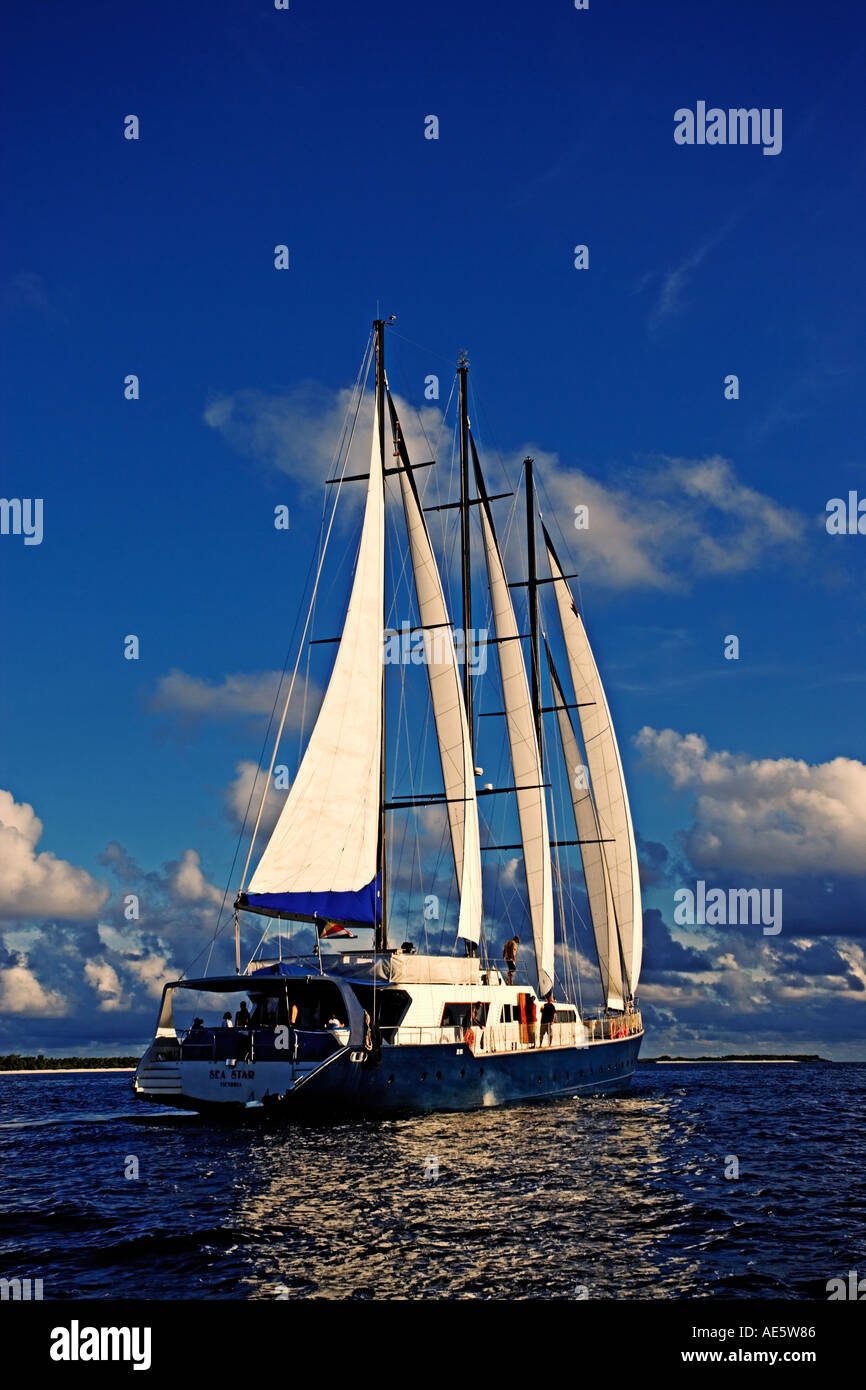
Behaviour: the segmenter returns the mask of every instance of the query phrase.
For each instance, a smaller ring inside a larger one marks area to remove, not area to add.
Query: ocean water
[[[43,1278],[44,1298],[357,1299],[388,1298],[748,1298],[827,1299],[826,1280],[859,1268],[866,1275],[866,1192],[863,1179],[866,1065],[642,1065],[625,1096],[344,1125],[224,1126],[139,1103],[131,1093],[131,1074],[0,1075],[0,1276]]]

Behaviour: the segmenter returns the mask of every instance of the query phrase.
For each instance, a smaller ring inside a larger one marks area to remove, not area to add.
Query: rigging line
[[[246,974],[256,955],[261,948],[269,932],[274,919],[268,917],[264,931],[261,936],[258,943],[248,961],[244,973]]]
[[[573,571],[577,571],[572,580],[566,582],[574,584],[577,594],[578,609],[581,615],[584,613],[580,570],[580,566],[572,558],[571,543],[565,534],[560,523],[557,511],[542,481],[539,490],[545,503],[545,509],[542,515],[549,530],[554,530],[558,536],[560,548],[559,553],[561,562]]]
[[[430,348],[413,340],[398,332],[390,325],[390,332],[392,336],[400,339],[410,345],[416,348],[423,353],[440,361],[447,362],[450,367],[452,364],[452,358],[436,350]]]
[[[429,451],[429,457],[435,461],[437,456],[431,444],[418,409],[408,392],[404,390],[401,394],[409,413],[414,416],[417,421],[420,432]],[[398,377],[400,382],[405,387],[406,379],[402,366],[398,364],[394,378],[396,384]],[[390,393],[390,382],[386,377],[386,384]],[[440,435],[441,433],[441,421],[440,423]]]
[[[249,866],[281,737],[287,715],[296,676],[311,619],[328,545],[333,527],[338,503],[343,484],[341,473],[317,571],[310,608],[304,626],[299,649],[286,700],[257,817],[245,863],[239,892],[243,892]],[[362,387],[358,400],[342,472],[345,471],[364,392]],[[367,369],[364,375],[364,388],[369,370],[371,357],[368,343]]]

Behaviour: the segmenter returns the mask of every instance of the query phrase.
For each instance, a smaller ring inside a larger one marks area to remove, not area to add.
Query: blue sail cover
[[[377,875],[371,883],[357,891],[295,892],[263,894],[247,893],[247,903],[250,908],[266,909],[281,914],[289,915],[293,913],[330,920],[374,924],[381,921],[381,874]]]

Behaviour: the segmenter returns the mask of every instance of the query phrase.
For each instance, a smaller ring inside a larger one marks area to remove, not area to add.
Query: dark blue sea
[[[202,1299],[777,1298],[827,1301],[826,1281],[866,1267],[864,1164],[866,1066],[860,1065],[641,1065],[628,1096],[408,1119],[291,1127],[227,1127],[139,1103],[131,1093],[131,1074],[0,1075],[0,1276],[43,1278],[44,1298]]]

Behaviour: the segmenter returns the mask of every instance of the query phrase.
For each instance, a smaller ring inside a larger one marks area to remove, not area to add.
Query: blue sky
[[[407,406],[422,408],[425,376],[440,373],[445,401],[458,349],[470,351],[480,441],[512,481],[528,446],[547,486],[546,511],[571,538],[589,628],[609,690],[646,863],[647,961],[643,990],[653,1052],[802,1049],[862,1058],[866,1030],[863,536],[826,534],[826,501],[866,485],[863,457],[863,19],[852,5],[642,4],[443,4],[421,12],[397,3],[269,4],[75,8],[13,6],[4,63],[6,232],[3,249],[3,496],[44,498],[43,544],[2,535],[4,672],[0,895],[2,1050],[126,1049],[148,1036],[158,979],[189,962],[209,935],[237,842],[230,787],[261,746],[269,677],[285,659],[319,521],[328,425],[355,373],[376,307],[399,316],[389,343],[392,382]],[[779,939],[750,928],[671,934],[674,890],[701,877],[719,886],[781,886],[791,907]],[[783,150],[675,145],[674,110],[697,104],[783,109]],[[136,930],[122,918],[122,881],[143,900]],[[573,505],[589,501],[590,530],[572,530]],[[141,660],[123,660],[125,634],[141,636]],[[289,533],[271,525],[277,503],[291,507]],[[126,374],[140,376],[141,400],[123,400]],[[290,246],[291,269],[273,269],[277,243]],[[739,661],[721,656],[728,633],[740,636]],[[127,114],[139,115],[140,140],[122,138]],[[574,245],[589,246],[589,270],[574,270]],[[738,374],[740,399],[724,399],[726,374]],[[427,115],[439,116],[439,140],[423,138]]]

